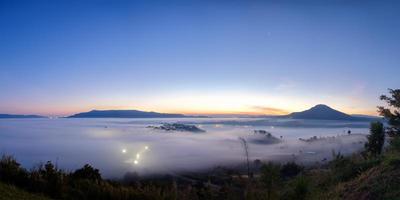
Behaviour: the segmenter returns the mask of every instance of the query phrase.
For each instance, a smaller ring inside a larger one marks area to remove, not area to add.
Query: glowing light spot
[[[140,158],[140,154],[138,154],[140,153],[136,154],[136,158],[139,159]]]
[[[150,148],[147,146],[145,146],[145,150],[148,150]]]
[[[136,160],[134,160],[134,164],[137,165],[138,163],[138,161]]]
[[[126,149],[122,149],[122,153],[125,153],[123,154],[127,153],[127,150]]]

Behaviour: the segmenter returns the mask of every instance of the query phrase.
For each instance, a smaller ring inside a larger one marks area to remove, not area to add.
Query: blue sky
[[[375,114],[376,106],[380,103],[377,97],[389,88],[398,88],[400,84],[400,11],[400,4],[395,1],[221,1],[24,1],[4,1],[0,2],[0,113],[29,113],[51,115],[63,115],[94,109],[136,109],[166,112],[199,113],[219,113],[280,114],[305,109],[320,102],[350,113]]]

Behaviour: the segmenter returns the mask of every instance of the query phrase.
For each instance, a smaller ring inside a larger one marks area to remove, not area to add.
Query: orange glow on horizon
[[[240,107],[231,109],[227,109],[209,108],[203,107],[195,109],[182,109],[178,108],[174,109],[170,108],[162,108],[139,106],[82,106],[78,107],[69,107],[50,109],[52,108],[41,108],[39,107],[27,109],[22,108],[14,109],[14,112],[8,111],[2,111],[3,113],[12,114],[33,114],[47,116],[56,116],[60,117],[72,115],[77,113],[86,112],[93,110],[138,110],[148,112],[171,113],[189,115],[256,115],[285,115],[289,114],[293,112],[297,112],[302,111],[308,109],[308,107],[302,106],[302,108],[286,110],[277,108],[269,108],[263,109]],[[379,114],[375,110],[371,110],[346,108],[341,109],[336,107],[331,107],[347,114],[360,114],[376,116]]]
[[[272,113],[258,112],[248,110],[250,111],[211,111],[213,110],[197,111],[179,110],[177,110],[170,113],[177,113],[187,115],[256,115],[285,115],[291,113],[291,112]]]
[[[173,113],[191,115],[285,115],[294,112],[304,111],[318,104],[322,103],[342,112],[350,114],[378,115],[373,105],[363,104],[363,102],[354,98],[314,98],[310,99],[296,96],[275,96],[264,94],[240,92],[236,93],[212,93],[183,93],[159,94],[156,96],[148,96],[140,98],[128,97],[121,97],[90,99],[60,102],[35,102],[35,104],[26,104],[9,106],[1,110],[2,113],[17,114],[34,114],[48,116],[56,116],[60,117],[72,115],[77,113],[86,112],[93,110],[131,110],[150,111],[162,113]],[[350,105],[358,105],[356,107]]]
[[[38,110],[34,109],[24,110],[17,110],[13,112],[3,112],[9,114],[31,114],[47,116],[55,116],[62,117],[72,115],[78,113],[84,112],[88,112],[92,110],[138,110],[148,112],[171,113],[177,114],[192,115],[250,115],[248,116],[255,115],[253,116],[262,115],[286,115],[295,112],[303,111],[305,109],[292,110],[276,112],[269,112],[255,111],[250,109],[248,110],[216,110],[208,109],[200,110],[166,109],[144,109],[138,107],[132,108],[134,107],[116,106],[111,107],[83,108],[78,108],[67,110]],[[340,111],[349,114],[362,114],[367,115],[376,116],[379,114],[375,111],[371,110],[365,110],[347,109],[339,110]]]

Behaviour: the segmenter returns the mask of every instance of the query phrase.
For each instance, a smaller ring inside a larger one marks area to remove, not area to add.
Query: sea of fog
[[[202,170],[218,166],[229,166],[242,165],[245,159],[242,146],[238,137],[249,138],[254,137],[254,130],[266,130],[278,138],[282,138],[282,142],[275,144],[252,143],[249,139],[248,143],[251,160],[272,161],[282,162],[289,161],[294,161],[305,164],[322,163],[332,158],[332,151],[348,154],[361,150],[366,140],[365,136],[368,132],[368,123],[360,123],[328,121],[294,120],[239,118],[216,118],[154,119],[111,119],[0,119],[0,154],[12,155],[25,167],[29,169],[50,160],[64,170],[73,170],[79,168],[88,163],[99,169],[104,177],[111,178],[121,177],[127,172],[136,172],[140,175],[167,173]],[[147,128],[150,125],[157,126],[163,123],[173,123],[176,122],[196,125],[207,132],[202,133],[180,132],[172,132]],[[330,138],[310,142],[300,141],[299,138],[309,138],[313,136]],[[346,133],[350,130],[351,134]]]

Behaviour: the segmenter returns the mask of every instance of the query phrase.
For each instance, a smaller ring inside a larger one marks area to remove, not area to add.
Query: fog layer
[[[279,122],[260,123],[260,120],[244,119],[104,119],[5,119],[0,121],[0,153],[13,155],[22,163],[24,167],[31,168],[40,162],[53,161],[61,168],[71,170],[81,167],[87,163],[99,168],[104,176],[110,178],[117,178],[128,172],[137,172],[141,175],[201,170],[217,166],[234,166],[241,165],[244,161],[244,153],[238,138],[243,137],[248,141],[251,160],[258,159],[262,161],[294,161],[305,164],[313,164],[326,162],[332,157],[332,151],[348,154],[362,149],[366,134],[368,133],[367,124],[355,124],[332,122],[328,121],[312,122],[303,121],[307,126],[295,126],[296,122],[285,122],[275,127]],[[166,131],[147,128],[149,126],[157,126],[163,123],[173,123],[176,122],[193,124],[206,131],[199,133]],[[255,135],[254,130],[265,130],[281,141],[277,142],[259,142],[264,139],[262,135]],[[307,142],[298,140],[301,138],[306,139],[315,136],[323,138]],[[285,123],[290,125],[284,127]],[[346,133],[350,130],[351,134]]]

